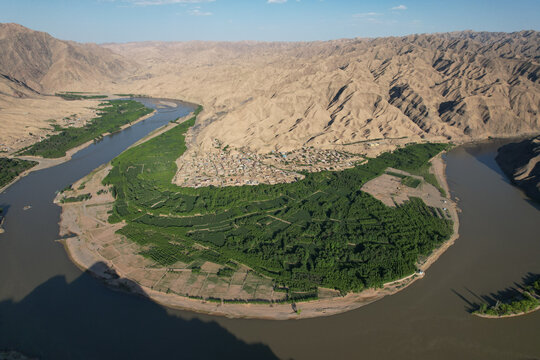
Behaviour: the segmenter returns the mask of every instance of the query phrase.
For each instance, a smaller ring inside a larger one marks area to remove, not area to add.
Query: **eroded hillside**
[[[540,36],[537,32],[503,33],[460,32],[434,35],[419,35],[397,38],[361,39],[306,43],[152,43],[110,44],[106,47],[147,66],[144,75],[129,79],[125,87],[137,92],[182,97],[205,105],[206,111],[203,118],[208,124],[198,133],[197,142],[205,148],[211,148],[215,139],[232,147],[247,147],[258,152],[277,150],[287,151],[304,146],[329,147],[370,139],[407,137],[406,141],[422,139],[464,141],[481,138],[534,132],[540,129],[539,113],[540,101]]]
[[[49,93],[75,85],[86,86],[86,91],[91,91],[105,82],[106,83],[126,77],[137,69],[137,64],[95,44],[81,44],[70,41],[59,40],[46,33],[34,31],[17,24],[0,24],[0,74],[7,76],[39,92]]]
[[[540,203],[540,136],[513,143],[507,144],[498,149],[498,153],[496,160],[501,168],[509,178],[513,184],[521,188],[527,196]]]
[[[137,70],[138,65],[109,50],[94,44],[79,44],[74,42],[58,40],[46,33],[32,30],[17,24],[0,24],[0,152],[11,152],[34,143],[53,131],[52,125],[71,126],[81,125],[94,116],[97,103],[90,101],[65,101],[60,98],[47,95],[76,86],[89,91],[108,87],[110,83],[126,77]]]
[[[183,99],[204,105],[205,109],[189,137],[191,150],[185,156],[201,156],[219,147],[266,154],[273,150],[285,152],[308,148],[343,151],[373,155],[401,144],[422,140],[463,142],[479,139],[537,133],[540,129],[540,33],[532,31],[513,33],[484,33],[466,32],[371,39],[350,39],[307,43],[215,42],[150,42],[96,45],[80,44],[58,40],[45,33],[36,32],[14,24],[1,24],[0,29],[0,72],[2,76],[2,102],[2,110],[16,107],[19,98],[36,97],[35,91],[50,93],[63,90],[145,94],[152,96]],[[11,126],[19,127],[17,119],[7,118]]]

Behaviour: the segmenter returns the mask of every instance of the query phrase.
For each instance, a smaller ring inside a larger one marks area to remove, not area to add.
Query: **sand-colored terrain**
[[[364,184],[362,190],[370,194],[388,206],[394,206],[402,204],[411,197],[418,197],[423,199],[427,206],[439,208],[446,208],[447,199],[441,195],[439,191],[434,186],[424,182],[420,176],[416,176],[400,170],[389,168],[386,173]],[[397,173],[415,178],[423,182],[416,188],[409,187],[401,183],[401,178],[390,174]]]
[[[93,91],[133,73],[139,66],[135,63],[96,44],[79,44],[74,42],[58,40],[46,33],[34,31],[17,24],[0,24],[0,109],[0,152],[12,152],[38,141],[51,132],[53,123],[63,126],[80,126],[95,116],[96,101],[68,101],[49,95],[66,90],[72,84],[79,84],[86,91]]]
[[[493,34],[464,32],[448,34],[407,36],[403,38],[357,39],[309,43],[201,43],[147,43],[111,44],[106,47],[138,61],[146,67],[146,74],[118,85],[140,92],[186,98],[205,106],[206,112],[200,123],[205,125],[198,134],[197,143],[207,151],[211,151],[215,140],[232,147],[247,147],[252,151],[263,153],[273,150],[288,151],[308,145],[320,148],[333,148],[346,143],[353,152],[366,151],[359,141],[405,137],[404,142],[417,141],[422,138],[432,140],[451,139],[455,142],[534,131],[539,128],[539,88],[537,55],[538,33]],[[386,149],[382,147],[366,149],[373,155]],[[174,90],[168,86],[169,81],[175,83]]]
[[[7,157],[15,157],[19,159],[30,161],[37,162],[37,165],[21,173],[9,183],[0,188],[0,193],[6,189],[21,178],[32,172],[55,166],[70,160],[74,154],[95,142],[92,140],[70,149],[66,153],[63,157],[57,158],[44,158],[39,156],[21,155],[14,155],[10,154],[35,142],[41,140],[47,135],[54,133],[52,128],[41,128],[36,134],[30,133],[31,137],[26,139],[22,136],[22,141],[17,141],[15,136],[13,136],[9,129],[3,134],[5,138],[15,140],[15,143],[9,143],[5,145],[8,153]],[[83,126],[89,120],[96,116],[96,107],[88,109],[92,110],[91,116],[87,118],[72,116],[63,118],[60,122],[54,121],[54,124],[58,124],[62,126]],[[121,125],[120,130],[124,129],[148,118],[154,115],[156,111],[144,116],[129,124]],[[97,105],[96,100],[85,100],[75,102],[74,109],[81,105],[79,102],[89,103],[95,106]],[[63,111],[65,110],[64,106],[67,101],[60,99],[59,108]],[[51,105],[56,102],[48,99],[47,105]],[[117,98],[113,95],[108,97],[111,99]],[[108,133],[104,133],[103,136],[111,135]],[[53,121],[46,121],[49,125]],[[19,129],[15,125],[12,129]],[[3,137],[0,134],[0,139]]]
[[[0,24],[0,44],[8,56],[0,57],[0,73],[20,85],[45,94],[63,90],[146,94],[151,96],[183,99],[205,106],[194,141],[202,153],[215,151],[215,142],[261,154],[273,151],[293,151],[309,145],[319,149],[343,150],[372,156],[408,142],[450,140],[457,143],[486,138],[532,134],[540,130],[540,74],[539,53],[540,33],[532,31],[509,33],[484,33],[466,32],[371,39],[348,39],[319,42],[293,43],[265,42],[151,42],[97,45],[61,41],[15,24]],[[371,146],[363,141],[377,142],[379,146]]]
[[[70,126],[81,126],[89,120],[96,116],[97,102],[88,100],[78,101],[66,101],[60,98],[51,96],[38,96],[21,99],[17,98],[5,97],[0,96],[0,151],[8,153],[11,153],[41,140],[47,135],[53,132],[53,123],[63,127]]]
[[[122,79],[137,71],[138,64],[103,47],[95,44],[83,44],[70,41],[59,40],[46,33],[32,30],[20,25],[12,23],[0,23],[0,74],[7,77],[36,92],[52,94],[56,91],[68,90],[69,84],[77,84],[86,88],[81,91],[92,91],[103,85]]]

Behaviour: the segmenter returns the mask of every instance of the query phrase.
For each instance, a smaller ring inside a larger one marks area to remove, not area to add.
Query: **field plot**
[[[64,99],[65,100],[75,100],[94,99],[103,99],[109,97],[106,95],[95,95],[78,92],[59,92],[61,93],[56,93],[55,95]]]
[[[146,142],[127,151],[111,162],[113,167],[104,181],[116,199],[109,221],[113,223],[124,221],[128,224],[117,231],[143,248],[140,253],[161,268],[191,267],[193,279],[168,281],[173,284],[169,291],[174,291],[174,281],[193,281],[188,296],[198,296],[196,289],[224,289],[224,281],[231,287],[239,287],[253,299],[268,299],[276,294],[272,289],[281,287],[292,296],[312,298],[320,287],[346,292],[381,286],[385,283],[414,273],[419,256],[425,256],[452,235],[452,223],[418,198],[412,198],[394,207],[387,206],[360,189],[366,182],[382,174],[389,167],[402,170],[424,172],[429,166],[429,160],[448,146],[444,144],[416,144],[382,155],[361,166],[338,172],[325,171],[307,174],[304,180],[286,184],[214,188],[182,188],[170,183],[176,172],[175,160],[185,151],[184,134],[195,122],[195,117]],[[241,269],[220,275],[201,266],[208,262],[227,269],[231,263],[250,269],[243,278]]]
[[[369,181],[362,186],[362,190],[368,193],[388,206],[394,207],[399,206],[407,202],[412,198],[420,198],[424,203],[430,207],[434,215],[443,218],[449,218],[446,209],[448,206],[448,199],[442,196],[438,188],[428,183],[420,177],[412,175],[407,172],[394,169],[388,169],[385,173]]]
[[[66,155],[66,151],[92,140],[98,140],[106,133],[112,133],[119,130],[123,125],[130,124],[145,115],[150,114],[153,110],[134,100],[112,100],[101,103],[99,110],[98,117],[93,119],[85,125],[81,127],[62,127],[54,124],[56,133],[48,137],[41,141],[21,150],[18,154],[23,155],[35,155],[47,158],[58,158]]]

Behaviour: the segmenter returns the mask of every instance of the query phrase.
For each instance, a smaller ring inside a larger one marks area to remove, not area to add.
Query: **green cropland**
[[[83,144],[91,140],[99,139],[105,133],[112,133],[119,130],[123,125],[130,124],[143,116],[152,112],[153,110],[136,101],[130,100],[112,100],[100,104],[98,115],[100,115],[81,127],[62,127],[54,124],[56,133],[20,151],[19,154],[24,155],[35,155],[47,158],[58,158],[66,155],[66,151]]]
[[[104,99],[108,97],[107,95],[83,95],[86,93],[80,92],[60,92],[62,93],[57,93],[54,95],[60,97],[66,100],[77,100],[96,99]]]
[[[170,266],[178,262],[197,264],[208,261],[234,268],[236,264],[244,264],[260,274],[274,280],[276,288],[287,288],[292,291],[314,292],[318,287],[333,288],[345,292],[381,286],[385,283],[415,273],[418,258],[428,255],[452,235],[452,222],[438,217],[435,209],[425,205],[422,200],[415,198],[395,208],[389,207],[360,189],[365,182],[384,173],[388,166],[417,174],[428,168],[430,159],[447,148],[446,144],[421,144],[411,145],[369,160],[367,164],[339,172],[306,173],[304,180],[285,184],[231,187],[183,188],[170,183],[177,170],[175,162],[186,149],[184,134],[195,122],[195,116],[160,135],[128,150],[112,161],[113,168],[104,181],[116,198],[109,222],[125,221],[126,225],[119,232],[143,247],[141,254],[154,260],[161,266]]]

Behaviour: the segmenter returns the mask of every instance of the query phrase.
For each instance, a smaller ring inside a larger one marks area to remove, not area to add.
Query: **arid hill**
[[[274,150],[287,151],[307,146],[373,154],[403,143],[425,139],[460,142],[487,138],[539,133],[540,126],[540,33],[532,31],[513,33],[485,33],[465,32],[370,39],[350,39],[320,42],[291,43],[269,42],[149,42],[118,44],[92,45],[61,41],[15,24],[2,24],[0,28],[0,72],[11,85],[52,92],[60,90],[142,94],[183,99],[202,104],[205,109],[194,132],[194,143],[202,152],[213,148],[216,141],[234,148],[244,147],[261,154]],[[370,149],[363,141],[385,138]]]
[[[51,123],[63,125],[74,122],[80,124],[94,116],[95,102],[85,101],[69,102],[56,97],[42,95],[64,90],[75,85],[90,91],[105,87],[103,84],[122,79],[137,71],[136,64],[109,50],[94,44],[79,44],[74,42],[58,40],[46,33],[34,31],[17,24],[0,24],[0,150],[9,152],[28,145],[40,139],[52,130]]]
[[[125,77],[137,69],[136,64],[100,46],[93,44],[80,44],[70,41],[59,40],[43,32],[34,31],[17,24],[0,24],[0,74],[11,78],[39,92],[52,92],[56,90],[62,90],[71,84],[84,84],[89,89],[94,89],[102,82],[107,82]]]
[[[503,171],[515,185],[521,188],[531,199],[540,202],[540,136],[524,140],[520,142],[507,144],[498,149],[498,153],[496,160]]]
[[[76,123],[81,124],[95,116],[96,102],[88,101],[66,101],[56,96],[44,96],[28,86],[23,82],[6,75],[0,74],[0,152],[10,153],[40,140],[53,129],[52,124],[64,125]]]
[[[327,147],[370,139],[407,137],[407,141],[424,139],[447,139],[460,142],[474,139],[536,132],[540,130],[540,36],[538,32],[527,31],[512,34],[467,32],[374,39],[359,39],[304,43],[213,43],[209,42],[108,44],[104,46],[145,65],[144,75],[127,80],[126,89],[156,95],[179,96],[205,105],[207,110],[203,117],[210,123],[200,131],[197,143],[210,148],[213,138],[234,147],[247,146],[257,151],[289,150],[303,146]]]

